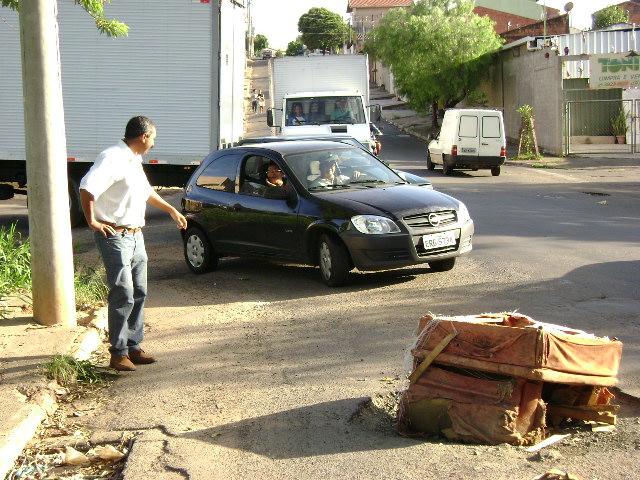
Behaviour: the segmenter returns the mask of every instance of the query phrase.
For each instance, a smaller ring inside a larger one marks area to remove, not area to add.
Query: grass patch
[[[536,155],[535,153],[532,153],[528,154],[521,154],[517,156],[513,157],[513,160],[519,161],[534,160],[540,160],[542,159],[542,155]]]
[[[541,163],[534,163],[529,166],[533,168],[546,169],[554,169],[558,167],[552,165]]]
[[[0,226],[0,299],[10,295],[22,292],[31,288],[31,260],[30,243],[28,239],[23,239],[20,233],[16,231],[16,225],[12,224],[8,227]],[[76,299],[76,308],[83,309],[93,307],[106,301],[108,293],[108,288],[104,281],[104,268],[77,267],[74,276],[74,284]]]
[[[44,374],[49,379],[54,380],[59,384],[66,387],[72,387],[82,385],[86,386],[95,385],[102,385],[105,381],[105,376],[99,367],[87,360],[77,360],[70,356],[64,355],[56,355],[47,363],[43,365]]]
[[[28,239],[23,240],[19,232],[16,231],[16,225],[12,224],[7,228],[3,226],[0,229],[0,298],[31,287],[31,275],[30,264],[31,260],[30,245]]]
[[[93,307],[106,301],[109,289],[104,280],[104,266],[97,269],[87,267],[83,267],[76,270],[74,278],[76,306],[80,309],[84,309]]]

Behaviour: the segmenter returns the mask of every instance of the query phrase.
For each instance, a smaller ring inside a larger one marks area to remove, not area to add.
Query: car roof
[[[288,140],[286,141],[270,142],[245,145],[238,147],[234,147],[231,149],[239,148],[243,149],[256,148],[271,150],[280,153],[281,155],[285,155],[335,149],[342,149],[359,148],[352,145],[334,141],[322,140]]]
[[[323,140],[332,141],[333,139],[338,140],[358,140],[354,137],[346,134],[316,134],[314,135],[310,134],[308,135],[298,135],[284,136],[286,135],[276,136],[252,137],[242,139],[238,143],[238,145],[245,145],[261,143],[280,142],[286,141],[305,140],[305,141],[312,140]]]

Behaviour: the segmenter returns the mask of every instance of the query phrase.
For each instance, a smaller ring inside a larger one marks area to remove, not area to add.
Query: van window
[[[463,115],[460,117],[459,130],[459,137],[474,138],[478,136],[478,120],[476,116]]]
[[[495,116],[482,116],[482,134],[483,138],[501,138],[501,131],[499,117]]]

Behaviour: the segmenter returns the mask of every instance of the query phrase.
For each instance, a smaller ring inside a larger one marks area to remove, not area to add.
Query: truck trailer
[[[280,133],[287,136],[329,135],[334,134],[351,136],[373,149],[375,142],[371,135],[370,122],[379,120],[379,106],[369,105],[369,75],[368,56],[348,54],[346,55],[314,55],[277,58],[272,61],[272,97],[275,105],[267,113],[267,125],[277,127]]]
[[[234,145],[243,133],[246,19],[245,0],[154,2],[148,0],[127,0],[105,5],[105,15],[121,20],[129,26],[129,36],[121,38],[110,38],[99,33],[92,18],[74,2],[58,2],[58,13],[63,99],[64,104],[71,221],[74,226],[82,220],[78,191],[79,181],[91,166],[98,153],[122,139],[127,120],[136,115],[146,115],[156,123],[158,134],[155,147],[144,160],[143,166],[151,184],[155,186],[184,186],[194,169],[210,151]],[[7,199],[27,189],[19,19],[17,13],[2,7],[3,20],[0,24],[0,127],[0,199]]]

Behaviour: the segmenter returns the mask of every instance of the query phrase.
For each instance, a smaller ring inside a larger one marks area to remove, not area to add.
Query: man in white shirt
[[[111,358],[110,367],[120,371],[134,371],[136,364],[147,364],[155,362],[154,357],[144,352],[139,345],[143,341],[144,319],[144,304],[147,293],[147,256],[141,229],[145,223],[145,212],[147,203],[168,213],[176,223],[179,230],[188,227],[185,217],[158,195],[149,183],[142,167],[142,157],[155,145],[156,127],[148,117],[138,116],[129,120],[126,127],[124,139],[99,154],[94,164],[81,181],[80,188],[81,201],[87,223],[94,232],[94,236],[105,266],[109,288],[108,303],[108,322]]]

